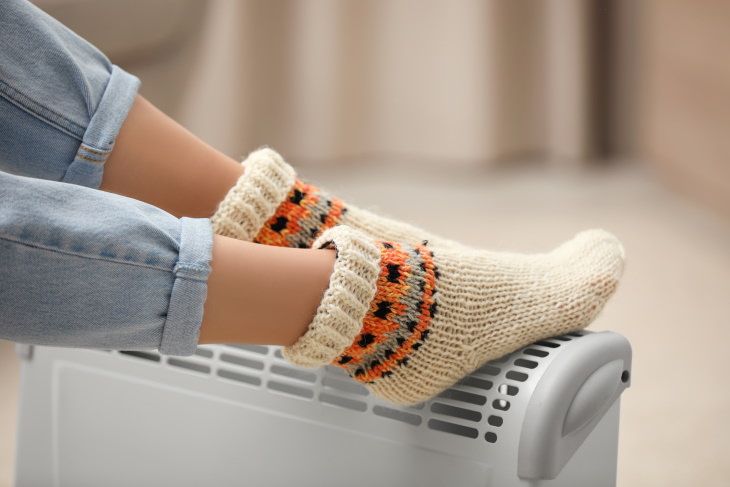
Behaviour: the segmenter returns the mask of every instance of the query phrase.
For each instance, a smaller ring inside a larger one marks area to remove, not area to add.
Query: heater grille
[[[409,407],[392,406],[376,400],[364,386],[350,379],[342,369],[330,366],[319,369],[304,369],[293,366],[284,360],[279,348],[259,345],[208,345],[199,347],[193,356],[184,358],[162,356],[155,352],[143,351],[129,351],[115,352],[125,359],[143,361],[154,367],[164,367],[171,370],[260,390],[265,393],[281,395],[294,400],[315,401],[327,406],[346,410],[356,414],[369,413],[386,421],[395,421],[411,426],[471,439],[481,438],[488,443],[498,443],[500,431],[511,419],[512,406],[532,376],[551,355],[565,343],[584,336],[587,332],[576,332],[540,341],[485,365],[436,397],[424,403]]]

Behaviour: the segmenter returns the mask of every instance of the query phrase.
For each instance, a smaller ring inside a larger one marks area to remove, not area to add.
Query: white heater
[[[277,347],[251,346],[203,346],[190,358],[165,357],[153,352],[111,352],[20,346],[17,351],[23,358],[16,472],[16,487],[151,486],[379,486],[390,487],[421,486],[536,486],[587,487],[614,486],[616,481],[620,395],[630,382],[631,348],[625,337],[611,332],[580,332],[541,341],[485,366],[439,396],[415,407],[395,407],[372,397],[366,389],[333,366],[315,370],[297,368],[284,361]]]

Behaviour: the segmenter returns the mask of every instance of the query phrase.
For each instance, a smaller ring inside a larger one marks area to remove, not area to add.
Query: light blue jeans
[[[159,349],[162,354],[191,355],[196,348],[206,294],[212,248],[212,232],[209,219],[179,219],[148,204],[97,190],[102,178],[105,162],[136,95],[140,81],[109,62],[103,53],[24,0],[2,0],[0,7],[0,259],[0,339],[32,344],[109,349]]]

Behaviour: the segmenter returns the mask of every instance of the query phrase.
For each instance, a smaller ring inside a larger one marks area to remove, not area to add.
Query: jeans
[[[100,51],[24,0],[3,0],[0,6],[0,201],[0,339],[43,345],[113,349],[158,349],[164,354],[187,355],[194,352],[198,340],[212,252],[212,230],[208,219],[177,218],[146,203],[99,191],[104,164],[138,91],[139,80],[111,63]]]

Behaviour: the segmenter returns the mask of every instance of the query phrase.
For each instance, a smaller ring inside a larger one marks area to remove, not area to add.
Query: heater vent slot
[[[361,396],[366,396],[370,394],[367,388],[356,382],[351,380],[341,380],[329,377],[324,377],[322,382],[324,387],[327,389],[331,389],[347,393],[354,394]]]
[[[325,375],[345,380],[352,381],[350,377],[345,371],[345,370],[339,367],[331,366],[326,366],[322,368],[324,369]]]
[[[511,396],[515,396],[519,393],[519,388],[515,386],[506,384],[501,384],[497,389],[499,393],[504,395]]]
[[[449,405],[437,402],[436,402],[431,405],[431,412],[445,416],[449,416],[470,421],[477,422],[481,421],[482,417],[481,413],[477,411]]]
[[[473,439],[477,438],[479,435],[479,431],[475,428],[440,420],[436,419],[432,419],[428,421],[428,428],[432,430],[453,434]]]
[[[464,386],[476,388],[486,390],[491,390],[493,386],[493,382],[492,381],[479,378],[473,376],[469,376],[459,382],[459,385]]]
[[[487,402],[487,398],[485,396],[464,391],[457,389],[452,388],[445,391],[439,395],[440,398],[449,399],[456,401],[462,402],[479,406],[483,406]]]
[[[500,374],[501,370],[500,368],[492,365],[487,364],[483,366],[474,373],[489,375],[492,376],[496,376]]]
[[[295,369],[290,367],[286,367],[278,365],[272,365],[270,369],[271,373],[292,379],[310,383],[315,383],[317,380],[317,374],[301,369]]]
[[[488,418],[487,422],[492,426],[498,427],[502,426],[502,425],[504,421],[502,417],[500,416],[494,415],[490,415]]]
[[[524,354],[533,356],[541,358],[547,357],[550,353],[548,351],[530,348],[523,350]]]
[[[225,369],[220,369],[217,371],[217,375],[222,378],[231,380],[245,384],[256,386],[260,386],[262,382],[260,378],[232,371]]]
[[[293,385],[292,384],[275,381],[272,380],[267,383],[267,386],[270,390],[288,395],[290,396],[307,399],[311,399],[314,397],[314,393],[312,389]]]
[[[363,412],[367,411],[367,403],[361,401],[350,399],[337,395],[326,393],[322,393],[319,398],[322,403],[356,411]]]
[[[394,409],[378,405],[373,407],[373,413],[378,416],[398,421],[415,426],[419,426],[422,422],[422,418],[420,415],[401,410]]]
[[[225,353],[220,355],[220,360],[229,364],[237,365],[239,366],[257,370],[263,370],[265,366],[264,362],[236,355],[226,354]]]
[[[497,399],[492,402],[492,407],[497,410],[502,411],[507,411],[510,409],[511,405],[509,401],[502,399]]]
[[[506,378],[520,382],[525,382],[529,378],[528,374],[512,370],[509,370],[505,376]]]
[[[529,369],[533,369],[537,367],[539,365],[538,362],[531,360],[523,359],[521,358],[514,361],[515,366]]]
[[[177,358],[169,358],[167,361],[168,365],[188,370],[195,372],[206,374],[210,374],[211,369],[209,366],[195,362],[186,360],[182,360]]]

